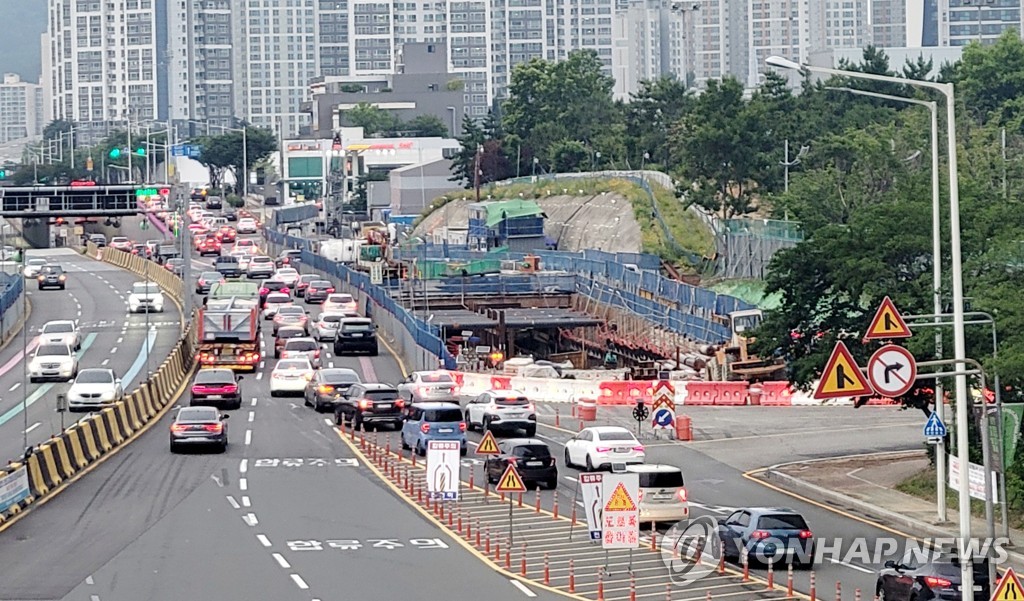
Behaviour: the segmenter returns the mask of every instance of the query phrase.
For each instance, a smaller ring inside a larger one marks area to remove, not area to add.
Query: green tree
[[[908,79],[923,81],[927,81],[932,80],[931,73],[934,68],[934,62],[932,58],[925,59],[922,52],[914,61],[907,57],[902,72],[902,76]]]
[[[582,171],[585,165],[589,167],[590,157],[587,148],[583,143],[573,140],[563,140],[555,143],[551,146],[549,151],[551,155],[549,162],[558,173]]]
[[[414,132],[415,137],[447,137],[449,134],[449,128],[440,118],[435,115],[420,115],[411,119],[400,126],[402,130],[409,132]]]
[[[360,102],[356,106],[341,113],[342,118],[351,126],[363,128],[365,136],[372,136],[376,134],[389,133],[398,129],[399,121],[392,113],[367,102]]]
[[[694,98],[692,94],[682,82],[670,77],[662,77],[656,80],[641,82],[639,91],[631,96],[631,101],[622,108],[625,116],[625,143],[629,164],[638,166],[647,161],[643,158],[645,151],[649,156],[649,162],[655,165],[667,166],[671,164],[671,157],[668,141],[669,128],[686,114],[693,106]]]
[[[201,154],[197,160],[209,169],[211,187],[220,187],[224,173],[229,170],[235,175],[235,182],[241,182],[240,174],[247,174],[256,163],[261,161],[277,149],[276,136],[269,130],[249,126],[245,126],[245,158],[248,164],[243,164],[243,136],[241,131],[229,131],[219,135],[201,137],[196,142],[201,148]]]
[[[962,99],[964,105],[981,116],[986,117],[1000,109],[1009,102],[1014,101],[1024,95],[1024,43],[1016,30],[1007,30],[992,46],[983,46],[973,43],[964,48],[961,60],[956,64],[952,81],[957,86],[958,99]],[[1020,114],[1017,109],[999,117],[1004,120]],[[1015,107],[1019,104],[1014,102]]]
[[[60,135],[71,131],[74,126],[74,121],[58,119],[47,124],[44,128],[42,134],[44,140],[54,140],[59,139]]]
[[[472,188],[474,181],[474,167],[478,150],[488,138],[486,133],[479,123],[468,116],[464,116],[462,124],[462,134],[457,138],[460,143],[460,148],[453,160],[451,181],[456,182],[467,188]]]

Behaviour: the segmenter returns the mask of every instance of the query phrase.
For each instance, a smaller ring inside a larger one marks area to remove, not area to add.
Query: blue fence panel
[[[19,274],[0,274],[0,286],[2,286],[2,291],[0,291],[0,314],[4,313],[18,302],[24,289],[24,278]]]

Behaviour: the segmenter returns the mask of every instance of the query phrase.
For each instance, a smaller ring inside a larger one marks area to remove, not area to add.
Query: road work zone
[[[411,503],[430,513],[437,522],[475,551],[476,555],[507,575],[533,585],[574,598],[603,601],[668,600],[685,601],[779,599],[808,599],[804,595],[787,590],[787,575],[785,571],[769,582],[732,569],[710,555],[704,555],[697,545],[678,544],[673,538],[646,531],[637,549],[602,549],[601,541],[592,541],[585,520],[570,506],[562,512],[542,510],[538,492],[504,494],[477,486],[470,471],[469,480],[462,480],[457,502],[431,499],[423,458],[391,448],[390,441],[382,446],[376,434],[338,430],[341,438]],[[684,582],[695,570],[703,576],[691,582]]]

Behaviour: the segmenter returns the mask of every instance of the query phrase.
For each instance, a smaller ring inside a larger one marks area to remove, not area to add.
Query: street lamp
[[[789,141],[787,138],[784,143],[784,160],[780,161],[780,165],[784,167],[784,192],[789,192],[789,172],[791,167],[795,167],[801,163],[801,159],[806,155],[809,150],[809,147],[805,145],[801,146],[799,151],[792,161],[789,157]]]
[[[947,109],[947,134],[949,173],[952,290],[953,294],[955,379],[956,383],[956,413],[957,447],[961,470],[965,475],[969,468],[968,407],[968,388],[967,377],[963,280],[957,158],[954,84],[908,79],[883,75],[850,71],[800,64],[780,56],[771,56],[766,59],[766,64],[773,67],[858,79],[898,84],[939,91],[944,95]],[[968,478],[962,474],[958,495],[961,547],[961,570],[963,601],[974,601],[973,576],[970,544],[966,544],[971,538],[971,504]]]

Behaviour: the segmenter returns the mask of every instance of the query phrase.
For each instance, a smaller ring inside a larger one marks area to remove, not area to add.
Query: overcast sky
[[[45,31],[46,25],[47,4],[46,0],[0,0],[0,73],[12,72],[21,75],[23,80],[38,82],[41,70],[40,47],[40,35]]]

